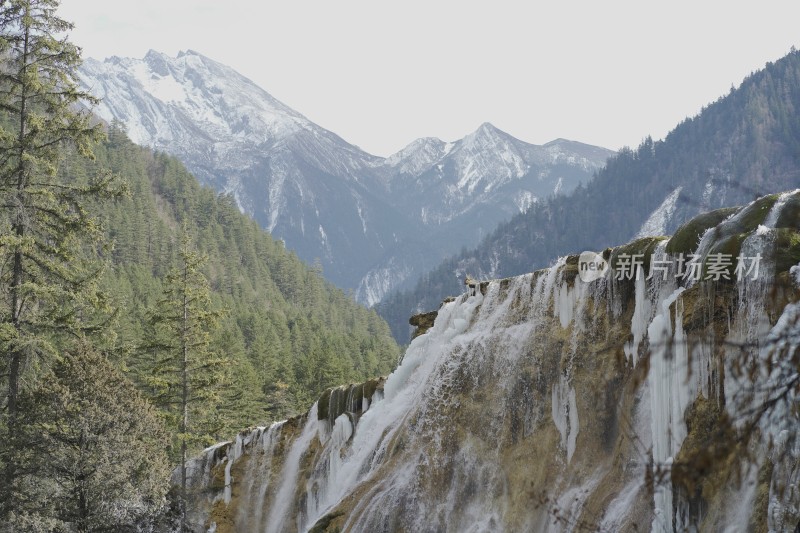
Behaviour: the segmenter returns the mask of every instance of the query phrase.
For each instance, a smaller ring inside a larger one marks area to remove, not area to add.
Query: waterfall
[[[761,489],[769,498],[764,523],[777,532],[798,518],[800,467],[796,399],[792,394],[758,426],[765,438],[751,446],[756,458],[739,488],[724,488],[736,497],[711,499],[684,491],[674,469],[701,430],[690,428],[686,413],[701,403],[736,418],[796,378],[796,366],[780,354],[796,353],[800,343],[798,289],[781,285],[785,302],[777,304],[772,290],[786,279],[775,270],[789,271],[775,247],[786,227],[783,214],[800,199],[799,191],[756,201],[697,237],[694,252],[703,273],[719,250],[734,250],[741,257],[762,256],[758,278],[744,275],[748,270],[731,263],[732,280],[681,279],[681,257],[668,251],[670,241],[641,241],[642,250],[652,250],[652,261],[639,267],[632,279],[620,279],[612,268],[606,276],[587,283],[578,278],[577,256],[562,257],[550,268],[512,278],[488,282],[442,305],[431,329],[411,342],[399,367],[385,379],[327,390],[304,416],[239,434],[233,441],[210,448],[193,463],[192,485],[208,489],[197,505],[205,509],[194,522],[221,533],[231,515],[237,531],[290,532],[315,530],[452,532],[517,531],[577,531],[591,526],[614,530],[649,524],[653,532],[724,528],[754,520],[757,473],[768,458],[774,466],[772,478]],[[742,359],[761,366],[756,379],[760,395],[746,395],[748,382],[734,363]],[[622,248],[604,255],[609,262]]]

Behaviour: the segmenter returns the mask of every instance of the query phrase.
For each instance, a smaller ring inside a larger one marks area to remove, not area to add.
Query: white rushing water
[[[343,413],[329,406],[320,421],[316,403],[302,420],[276,424],[239,435],[233,442],[207,450],[194,467],[193,484],[210,485],[215,464],[224,469],[224,488],[216,498],[227,505],[237,505],[237,527],[244,531],[308,531],[321,519],[334,520],[343,531],[577,531],[587,518],[609,530],[629,527],[646,516],[652,532],[691,531],[699,518],[686,497],[672,486],[672,467],[689,433],[684,416],[698,398],[724,405],[732,417],[782,391],[795,377],[796,366],[774,364],[774,355],[798,350],[800,304],[788,304],[776,322],[768,316],[774,265],[770,252],[781,211],[792,195],[779,196],[759,227],[742,240],[741,255],[763,255],[758,278],[743,276],[725,286],[677,277],[678,259],[665,253],[667,241],[658,244],[654,257],[668,266],[662,277],[644,271],[630,281],[613,280],[613,274],[587,284],[573,277],[566,257],[544,271],[489,283],[441,306],[432,329],[411,341],[401,364],[371,396],[358,403],[350,390]],[[783,530],[800,505],[797,426],[796,398],[788,393],[786,401],[758,426],[773,443],[753,445],[758,465],[743,473],[744,483],[736,490],[716,527],[732,530],[750,519],[756,495],[755,476],[767,456],[775,464],[767,516],[771,532]],[[733,367],[743,354],[763,362],[756,395]],[[705,258],[732,224],[741,224],[743,210],[703,235],[697,253]],[[697,319],[699,312],[724,323],[725,339],[710,330],[701,335],[684,322]],[[517,468],[546,488],[546,502],[532,505],[536,498],[521,491]],[[613,365],[603,358],[606,342],[618,342],[620,360]],[[598,498],[604,502],[600,516],[585,515]],[[619,342],[609,333],[620,327],[630,333]],[[628,433],[625,440],[604,433],[617,427]],[[721,311],[713,306],[726,297],[732,304]],[[248,459],[237,480],[236,461]],[[706,302],[707,310],[697,310],[697,301]],[[649,489],[645,480],[647,470],[653,478]],[[545,470],[531,469],[531,464],[545,464]],[[525,450],[544,445],[532,456]],[[626,449],[624,459],[610,455]],[[624,394],[635,396],[627,405]]]

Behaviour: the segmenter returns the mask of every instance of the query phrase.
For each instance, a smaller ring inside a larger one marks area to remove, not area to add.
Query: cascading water
[[[774,474],[765,484],[769,504],[756,511],[757,489],[732,489],[737,501],[682,490],[673,469],[703,435],[687,416],[709,402],[738,415],[742,376],[729,366],[741,354],[766,360],[777,346],[786,353],[798,351],[799,293],[793,277],[783,276],[783,303],[776,304],[769,290],[779,284],[776,269],[789,269],[774,250],[786,226],[784,213],[800,200],[800,193],[794,192],[743,209],[693,241],[703,269],[711,256],[737,242],[739,255],[762,254],[762,278],[737,277],[729,282],[680,279],[676,241],[644,241],[663,271],[642,267],[629,279],[615,279],[615,271],[589,283],[580,280],[577,257],[562,258],[549,269],[509,279],[489,282],[441,307],[432,329],[412,341],[400,366],[385,380],[327,391],[305,416],[240,434],[234,442],[208,449],[193,469],[193,486],[205,487],[197,522],[216,531],[418,531],[574,531],[594,527],[620,531],[648,523],[653,531],[735,528],[760,514],[774,531],[798,521],[797,411],[787,408],[764,419],[759,430],[777,444],[771,449],[766,441],[754,444],[756,473],[769,457]],[[787,363],[763,372],[764,389],[780,390],[796,376],[796,366]],[[620,256],[616,248],[606,260]]]

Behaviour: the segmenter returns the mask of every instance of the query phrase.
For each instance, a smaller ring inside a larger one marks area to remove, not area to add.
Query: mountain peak
[[[576,142],[571,140],[559,137],[548,142],[543,145],[545,147],[556,145],[571,143],[572,143]]]
[[[486,135],[499,135],[497,134],[508,135],[499,129],[491,123],[487,121],[482,123],[475,132],[476,134],[478,133]]]
[[[466,146],[476,142],[481,145],[486,142],[495,143],[500,141],[507,142],[522,142],[505,132],[501,130],[489,122],[484,122],[473,132],[465,136],[463,140]]]
[[[390,159],[401,154],[412,152],[423,149],[430,146],[440,146],[446,143],[437,137],[422,137],[417,139],[416,139],[410,143],[405,147],[389,158]]]
[[[394,167],[400,174],[407,174],[416,175],[424,171],[447,154],[452,147],[452,143],[446,143],[440,139],[435,137],[424,137],[415,140],[399,151],[386,159],[385,163],[391,167]]]
[[[177,57],[178,58],[180,58],[186,56],[197,56],[202,58],[206,57],[202,54],[196,51],[191,49],[188,49],[185,51],[182,50],[178,52]]]
[[[521,142],[510,135],[502,131],[489,122],[484,122],[473,132],[465,136],[461,142],[461,147],[467,149],[477,149],[481,150],[486,149],[490,146],[494,146],[496,149],[505,150],[505,146],[501,148],[500,144],[505,145],[509,143],[513,143]]]

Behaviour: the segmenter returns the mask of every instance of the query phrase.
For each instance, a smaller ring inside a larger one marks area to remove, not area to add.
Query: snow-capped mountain
[[[402,248],[390,250],[381,262],[370,270],[359,285],[355,295],[362,301],[376,304],[386,293],[385,288],[393,289],[415,280],[421,271],[409,267],[409,262],[430,268],[437,264],[434,259],[455,253],[463,246],[473,246],[501,222],[518,213],[526,211],[532,204],[556,194],[568,193],[598,170],[613,153],[606,149],[561,139],[539,146],[523,142],[485,122],[474,132],[455,142],[447,142],[434,138],[420,138],[384,161],[380,169],[389,176],[388,180],[394,204],[424,227],[425,240],[435,247],[423,255],[416,254],[423,242],[414,251]]]
[[[113,57],[102,61],[87,59],[81,69],[82,86],[103,100],[95,111],[103,119],[123,122],[132,141],[178,156],[201,181],[234,196],[240,208],[309,262],[320,259],[326,277],[341,287],[357,289],[356,298],[369,305],[377,302],[388,292],[409,281],[462,246],[472,244],[501,221],[546,196],[568,192],[602,166],[612,151],[560,139],[542,146],[526,144],[487,123],[459,141],[447,142],[431,138],[421,138],[387,159],[373,156],[317,125],[279,101],[241,74],[194,51],[180,52],[176,58],[150,50],[143,59]]]
[[[539,198],[569,191],[600,167],[613,152],[608,150],[561,139],[539,146],[525,143],[485,122],[474,132],[455,142],[449,143],[433,138],[419,139],[384,161],[383,166],[393,171],[391,183],[396,199],[402,203],[417,206],[419,219],[424,225],[442,225],[476,209],[491,207],[499,208],[505,217],[523,211]]]
[[[230,68],[190,50],[173,58],[151,50],[142,60],[113,57],[104,61],[86,60],[81,70],[82,85],[103,100],[96,112],[107,121],[116,118],[125,124],[131,140],[178,156],[201,181],[234,196],[240,207],[309,262],[319,258],[328,277],[342,287],[355,287],[361,278],[359,263],[377,261],[385,247],[401,237],[404,217],[397,215],[392,207],[375,196],[374,167],[382,162],[300,115]]]

